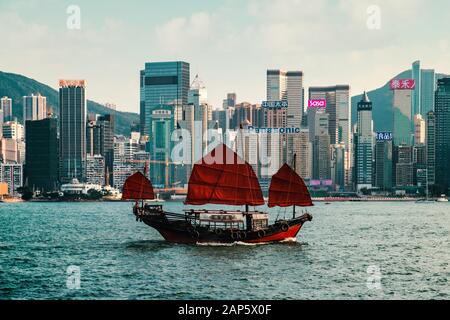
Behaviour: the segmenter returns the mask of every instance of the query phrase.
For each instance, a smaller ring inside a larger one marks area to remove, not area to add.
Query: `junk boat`
[[[225,145],[221,144],[212,151],[194,166],[188,186],[188,194],[184,204],[194,206],[201,206],[210,204],[228,206],[245,206],[245,210],[218,210],[190,209],[180,213],[166,212],[162,205],[150,204],[145,201],[156,199],[150,180],[139,172],[128,178],[123,186],[123,200],[136,200],[133,210],[136,220],[144,223],[158,231],[166,241],[184,244],[211,243],[233,243],[238,241],[248,243],[262,243],[277,242],[296,237],[304,223],[312,220],[312,216],[307,212],[297,217],[296,207],[306,207],[313,206],[312,200],[308,190],[303,180],[289,165],[285,164],[272,178],[269,190],[268,206],[285,208],[292,207],[292,219],[277,219],[273,224],[269,224],[269,214],[255,209],[251,212],[250,208],[264,205],[265,203],[258,179],[251,166]]]

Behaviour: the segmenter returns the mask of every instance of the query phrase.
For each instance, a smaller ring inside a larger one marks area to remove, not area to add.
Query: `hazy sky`
[[[350,84],[354,95],[381,86],[391,77],[408,68],[414,60],[420,59],[425,68],[435,68],[438,72],[450,73],[450,1],[446,0],[250,0],[113,0],[69,0],[0,0],[0,70],[23,74],[56,88],[58,78],[82,78],[88,80],[88,98],[102,103],[107,102],[116,103],[121,110],[139,111],[139,70],[143,68],[145,62],[183,60],[191,63],[191,77],[198,73],[208,89],[209,100],[215,107],[220,106],[227,92],[237,92],[239,101],[260,102],[265,98],[265,73],[268,68],[302,70],[305,74],[305,86],[319,85]],[[78,5],[81,10],[81,30],[67,29],[68,5]],[[366,12],[371,5],[379,6],[381,16],[381,29],[368,29],[367,20],[376,17]]]

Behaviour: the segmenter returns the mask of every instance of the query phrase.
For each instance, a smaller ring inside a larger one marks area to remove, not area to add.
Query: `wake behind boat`
[[[200,206],[209,204],[235,206],[245,206],[245,211],[237,210],[222,210],[188,209],[181,213],[174,213],[165,211],[162,205],[145,204],[145,200],[153,200],[155,196],[151,182],[141,173],[136,173],[125,181],[123,192],[123,200],[135,200],[136,204],[133,209],[136,219],[154,228],[169,242],[186,244],[207,243],[232,243],[238,241],[246,243],[257,243],[278,242],[296,237],[305,222],[313,220],[309,212],[297,217],[296,212],[296,206],[304,207],[313,206],[309,192],[303,180],[287,163],[273,176],[269,190],[268,207],[293,207],[293,214],[292,219],[276,220],[273,224],[269,224],[269,217],[268,213],[256,210],[250,211],[249,206],[260,206],[265,204],[258,180],[251,166],[226,146],[221,144],[194,166],[190,179],[185,205]]]

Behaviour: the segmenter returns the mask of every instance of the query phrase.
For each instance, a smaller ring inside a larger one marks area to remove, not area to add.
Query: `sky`
[[[349,84],[353,95],[380,87],[394,76],[410,67],[413,61],[420,59],[424,68],[433,68],[442,73],[450,73],[450,1],[446,0],[229,0],[95,0],[0,0],[0,71],[22,74],[56,88],[59,79],[84,79],[88,81],[87,94],[89,99],[101,103],[115,103],[119,110],[135,112],[139,111],[139,72],[146,62],[183,60],[190,63],[192,80],[197,73],[208,89],[209,102],[215,107],[220,107],[228,92],[237,92],[238,101],[260,103],[266,97],[266,69],[300,70],[304,72],[304,87],[325,85]],[[73,11],[66,12],[73,4],[80,9],[80,29],[69,29],[67,23],[75,21]]]

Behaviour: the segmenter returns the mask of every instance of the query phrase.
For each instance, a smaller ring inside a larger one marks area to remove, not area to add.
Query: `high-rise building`
[[[24,141],[24,126],[16,121],[9,121],[4,123],[3,124],[3,129],[2,127],[3,134],[3,138],[8,139],[13,139],[17,141]]]
[[[94,120],[88,120],[86,128],[86,147],[87,155],[89,156],[100,155],[101,153],[100,149],[101,139],[101,126]]]
[[[96,115],[93,119],[89,119],[87,125],[86,139],[87,153],[89,156],[100,155],[104,158],[105,167],[103,171],[111,173],[113,171],[114,151],[114,135],[115,119],[114,115],[107,114],[103,116]],[[108,183],[112,186],[112,176],[110,173]]]
[[[103,186],[105,185],[105,158],[101,155],[97,154],[95,155],[88,155],[86,159],[86,183],[91,184]]]
[[[392,140],[377,140],[375,147],[375,170],[374,179],[375,177],[374,186],[383,190],[388,190],[392,189],[393,177],[393,147]]]
[[[356,190],[359,191],[364,188],[370,189],[373,185],[372,177],[373,155],[373,130],[372,111],[373,105],[364,91],[362,100],[358,103],[357,108],[358,117],[357,122],[357,128],[354,139],[355,143],[355,150],[354,155],[355,159],[354,163],[354,167]]]
[[[414,116],[414,128],[415,126],[414,141],[415,145],[424,145],[426,140],[426,126],[424,118],[419,114],[418,114]]]
[[[300,128],[301,126],[304,111],[303,108],[304,104],[304,100],[303,93],[304,93],[303,86],[303,71],[288,71],[286,74],[286,84],[287,98],[288,104],[287,125],[290,127]]]
[[[413,116],[411,106],[412,108],[412,99],[414,95],[414,91],[406,89],[394,89],[393,92],[393,130],[394,144],[398,146],[402,144],[411,145],[413,144],[413,139],[414,135],[413,128]]]
[[[6,97],[1,98],[0,103],[0,108],[3,112],[3,122],[13,121],[12,108],[12,99],[8,97],[4,96]]]
[[[225,99],[223,105],[224,109],[229,108],[234,108],[237,103],[237,97],[236,93],[228,93],[227,95],[227,99]]]
[[[54,117],[41,120],[33,121],[27,121],[26,126],[26,136],[28,137],[26,145],[25,177],[26,183],[30,189],[49,192],[58,190],[58,169],[59,165],[58,160],[58,147],[57,121]]]
[[[150,154],[142,150],[142,146],[140,142],[141,137],[139,132],[131,132],[131,138],[126,138],[122,136],[114,137],[114,158],[112,176],[113,174],[113,186],[118,189],[121,190],[127,178],[138,171],[142,173],[146,173],[147,177],[149,177],[149,169],[148,165],[150,160]]]
[[[24,124],[29,121],[41,120],[47,118],[47,98],[39,94],[35,95],[33,94],[30,96],[23,96],[23,118]]]
[[[436,150],[436,117],[434,112],[432,111],[427,113],[426,138],[426,145],[427,159],[426,157],[427,165],[427,175],[428,185],[430,186],[435,184],[435,172]]]
[[[395,182],[396,187],[406,187],[414,185],[414,175],[413,171],[414,167],[413,162],[413,147],[409,145],[401,145],[399,146],[395,146],[394,150]]]
[[[25,145],[23,141],[17,141],[16,139],[6,138],[0,138],[0,162],[7,163],[15,163],[19,164],[23,162],[25,154]]]
[[[421,94],[422,82],[421,84],[422,77],[421,66],[420,61],[415,61],[412,66],[412,76],[415,81],[416,86],[415,87],[415,88],[412,92],[412,110],[410,111],[413,115],[417,114],[421,114],[422,110],[421,109]]]
[[[152,131],[151,125],[152,111],[163,105],[176,105],[181,107],[188,104],[188,97],[190,86],[190,67],[189,63],[179,61],[174,62],[153,62],[145,64],[145,69],[140,72],[140,115],[141,119],[140,128],[143,135],[149,136]]]
[[[86,166],[86,96],[85,92],[87,83],[83,80],[60,80],[59,85],[59,97],[60,115],[59,120],[60,154],[59,171],[61,183],[69,183],[75,178],[81,182],[85,182]]]
[[[337,190],[345,191],[345,143],[340,144],[336,144],[331,146],[331,166],[332,180]]]
[[[287,125],[291,127],[300,127],[302,122],[304,101],[303,92],[304,94],[303,85],[303,71],[290,71],[286,72],[281,70],[267,70],[267,101],[280,101],[284,100],[288,102],[287,111]]]
[[[440,188],[442,193],[448,193],[450,185],[450,78],[444,78],[437,81],[437,89],[435,95],[435,112],[436,120],[435,135],[436,143],[435,147],[436,152],[435,165],[435,183]]]
[[[203,105],[208,105],[207,89],[204,84],[199,78],[198,75],[197,75],[192,83],[188,93],[188,103],[194,105],[195,117],[195,121],[201,121],[202,117],[201,114],[201,110],[200,106]]]
[[[331,144],[339,144],[344,143],[345,147],[345,156],[344,160],[345,172],[345,186],[350,187],[352,182],[351,173],[352,175],[352,145],[351,122],[350,85],[335,85],[337,86],[321,87],[309,87],[309,99],[314,100],[321,99],[326,101],[326,107],[325,112],[329,114],[329,122],[328,126]],[[317,111],[316,107],[308,109],[308,117]]]
[[[151,126],[152,130],[150,133],[151,138],[149,151],[151,160],[150,174],[151,180],[154,186],[162,188],[167,188],[172,187],[175,182],[174,175],[175,171],[175,167],[172,163],[171,154],[174,142],[172,140],[172,133],[177,127],[178,120],[176,116],[178,112],[176,110],[177,106],[169,105],[162,105],[152,111],[150,127]]]
[[[434,69],[422,69],[421,76],[421,114],[424,118],[429,111],[434,111],[435,96],[436,84],[436,75]]]
[[[331,180],[331,157],[330,138],[328,134],[316,135],[313,144],[313,166],[312,164],[313,171],[312,178],[315,180]]]
[[[23,164],[4,163],[0,163],[0,182],[7,183],[9,195],[14,196],[19,196],[17,189],[23,186]]]
[[[295,170],[302,178],[307,179],[311,179],[312,175],[312,145],[309,139],[309,131],[303,128],[299,134],[292,135],[293,141],[293,152],[296,156],[296,165]]]

